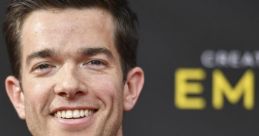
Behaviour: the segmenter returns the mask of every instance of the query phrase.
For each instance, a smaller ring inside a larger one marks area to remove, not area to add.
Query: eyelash
[[[87,63],[89,63],[93,65],[100,65],[105,63],[100,60],[92,60]]]
[[[51,64],[44,63],[42,64],[40,64],[33,68],[32,71],[39,70],[41,71],[44,70],[55,67],[56,66],[49,65]]]
[[[92,69],[96,69],[97,66],[99,70],[100,69],[103,67],[104,67],[108,65],[105,61],[101,60],[91,60],[83,64],[85,67],[85,65],[89,65],[95,68]]]
[[[93,59],[94,60],[90,60],[82,64],[85,67],[87,67],[94,70],[99,70],[104,68],[108,66],[107,62],[103,60]],[[47,72],[53,68],[55,68],[55,65],[53,65],[46,63],[43,63],[39,64],[34,67],[33,67],[31,71],[33,72],[33,71],[37,73],[42,73],[42,74]]]

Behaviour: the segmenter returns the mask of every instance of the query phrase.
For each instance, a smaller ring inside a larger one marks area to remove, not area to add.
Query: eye
[[[47,63],[43,63],[39,64],[32,68],[32,72],[38,74],[38,75],[42,75],[48,73],[54,68],[55,68],[55,66]]]
[[[97,60],[91,60],[83,64],[84,66],[84,67],[96,70],[99,70],[104,68],[108,65],[107,64],[104,60],[99,60],[95,59]]]
[[[98,60],[93,60],[89,62],[89,64],[94,65],[102,65],[104,63],[102,61]]]
[[[41,70],[46,69],[52,67],[48,64],[41,64],[37,66],[36,69],[40,69]]]

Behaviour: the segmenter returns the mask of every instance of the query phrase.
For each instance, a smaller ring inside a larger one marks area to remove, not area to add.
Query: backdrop
[[[126,113],[124,123],[124,131],[126,136],[259,136],[258,88],[259,48],[259,4],[257,0],[143,0],[135,1],[131,0],[130,3],[132,8],[137,12],[139,19],[140,47],[138,53],[138,61],[140,66],[144,69],[146,77],[146,82],[143,92],[137,105],[132,112]],[[0,101],[1,112],[0,123],[0,135],[7,136],[22,136],[29,135],[24,122],[19,119],[7,97],[4,87],[4,79],[10,72],[9,61],[8,63],[5,45],[1,34],[0,40],[1,44],[0,57],[1,66],[0,75],[1,84]],[[0,3],[0,9],[1,23],[4,15],[4,11],[7,4],[7,0],[2,0]]]

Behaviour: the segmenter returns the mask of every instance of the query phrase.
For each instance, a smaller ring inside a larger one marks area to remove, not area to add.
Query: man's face
[[[115,36],[114,34],[115,28],[112,16],[107,12],[100,9],[93,8],[80,10],[74,9],[57,10],[55,9],[33,11],[26,19],[21,30],[21,50],[22,54],[21,63],[21,79],[16,81],[9,77],[6,82],[7,90],[12,89],[16,91],[8,91],[8,94],[14,105],[20,117],[25,119],[31,133],[36,136],[78,136],[82,135],[97,136],[110,136],[121,135],[121,129],[122,115],[124,110],[129,110],[133,107],[143,85],[143,79],[137,80],[130,82],[131,78],[124,82],[121,67],[119,56],[115,46]],[[131,73],[139,78],[143,76],[142,70],[138,69]],[[140,90],[137,92],[131,91],[134,86],[134,82],[138,82],[142,83],[140,86],[134,88]]]

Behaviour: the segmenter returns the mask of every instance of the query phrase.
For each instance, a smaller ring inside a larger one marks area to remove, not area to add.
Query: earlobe
[[[143,87],[144,83],[144,74],[143,70],[139,67],[136,67],[134,68],[128,72],[127,79],[125,83],[124,90],[124,110],[127,111],[131,110],[134,106],[138,99]]]
[[[25,114],[24,101],[24,95],[20,85],[20,81],[16,78],[13,76],[8,76],[5,81],[5,85],[7,94],[12,103],[20,118],[23,119],[25,118]]]

